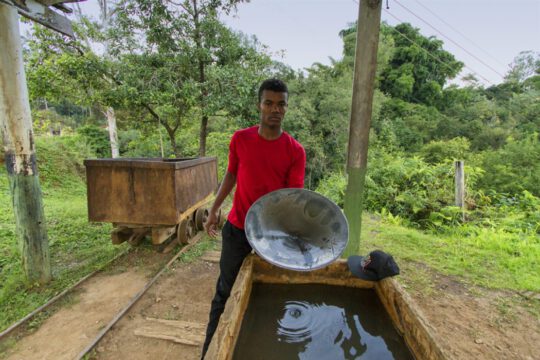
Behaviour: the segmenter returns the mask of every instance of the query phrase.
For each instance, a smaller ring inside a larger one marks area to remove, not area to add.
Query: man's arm
[[[221,184],[217,193],[216,198],[213,205],[209,211],[208,219],[204,226],[206,231],[211,237],[215,237],[217,234],[217,220],[218,222],[217,214],[218,210],[222,204],[225,199],[233,189],[236,183],[236,176],[228,171],[226,173]]]

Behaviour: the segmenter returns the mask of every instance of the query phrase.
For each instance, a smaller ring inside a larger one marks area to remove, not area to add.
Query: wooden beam
[[[175,234],[176,230],[176,226],[171,226],[169,227],[152,227],[151,234],[152,242],[154,245],[158,245],[163,243],[168,239]]]
[[[73,3],[85,1],[86,0],[38,0],[38,2],[46,6],[50,6],[55,5],[69,3]]]
[[[244,261],[231,291],[230,297],[226,303],[224,311],[220,318],[218,325],[208,349],[205,359],[223,360],[231,360],[239,333],[243,317],[248,305],[252,287],[254,256],[248,256]]]
[[[34,0],[0,0],[1,3],[14,6],[17,10],[19,14],[37,22],[51,29],[71,37],[75,37],[73,31],[70,20],[48,8],[47,6]]]
[[[69,8],[62,4],[54,4],[56,5],[51,5],[55,8],[63,12],[64,13],[69,13],[69,14],[73,13],[73,10],[70,8]]]
[[[51,279],[50,259],[42,197],[37,170],[34,138],[28,93],[24,69],[19,27],[19,21],[16,8],[0,2],[0,128],[4,141],[5,160],[9,181],[19,243],[22,255],[22,264],[23,270],[29,283],[45,283]]]

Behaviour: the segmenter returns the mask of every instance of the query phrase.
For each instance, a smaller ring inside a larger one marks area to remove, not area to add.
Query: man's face
[[[263,90],[260,103],[258,104],[258,108],[260,112],[261,121],[261,125],[265,126],[272,129],[280,128],[283,119],[287,110],[287,106],[288,94],[284,92],[276,92],[269,90]]]

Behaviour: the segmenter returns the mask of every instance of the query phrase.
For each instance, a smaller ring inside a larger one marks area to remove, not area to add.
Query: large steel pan
[[[245,222],[245,232],[249,242],[258,255],[274,265],[291,270],[308,271],[324,267],[340,257],[347,244],[348,238],[348,223],[340,208],[330,200],[319,194],[308,190],[295,188],[288,188],[274,191],[260,198],[252,205],[247,214]]]

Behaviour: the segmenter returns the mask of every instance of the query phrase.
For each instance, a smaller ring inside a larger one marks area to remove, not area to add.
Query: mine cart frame
[[[111,235],[113,244],[128,242],[134,246],[148,235],[159,251],[168,252],[178,244],[185,244],[198,231],[202,230],[208,214],[207,206],[213,198],[217,185],[217,160],[214,156],[202,158],[172,159],[138,158],[105,159],[85,160],[87,182],[88,214],[89,220],[95,222],[109,222],[113,224]],[[219,211],[219,224],[224,222],[224,214]]]

